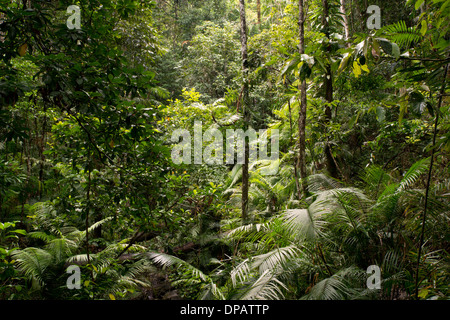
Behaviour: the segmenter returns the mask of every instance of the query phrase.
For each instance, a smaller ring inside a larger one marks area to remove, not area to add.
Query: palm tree
[[[103,250],[95,254],[90,254],[89,261],[86,253],[83,253],[86,236],[86,230],[81,231],[74,227],[69,226],[57,228],[47,223],[48,232],[40,231],[29,232],[28,236],[44,241],[45,245],[41,248],[29,247],[15,251],[11,254],[17,268],[31,284],[31,291],[45,297],[54,298],[60,298],[69,294],[80,297],[84,292],[65,290],[67,278],[66,268],[71,265],[77,265],[85,267],[91,272],[86,278],[86,283],[96,283],[95,287],[91,287],[90,291],[103,298],[111,294],[121,294],[128,289],[134,289],[138,287],[146,287],[150,285],[144,280],[140,279],[141,275],[155,269],[145,260],[137,259],[126,265],[122,264],[122,268],[111,267],[119,262],[116,258],[118,253],[126,247],[128,243],[121,243],[109,245]],[[38,216],[45,216],[49,212],[54,210],[53,206],[46,203],[39,203],[34,206]],[[113,218],[109,217],[93,224],[88,228],[89,233]],[[144,247],[133,244],[128,250],[136,252],[143,251]]]
[[[238,264],[230,273],[235,284],[252,276],[270,273],[280,284],[279,291],[288,290],[291,297],[309,299],[397,298],[411,293],[412,276],[414,264],[410,252],[415,249],[419,219],[414,212],[420,211],[425,190],[412,188],[420,182],[421,175],[427,171],[428,159],[424,159],[412,165],[397,183],[393,177],[378,167],[369,167],[362,177],[364,190],[344,186],[339,182],[323,175],[314,175],[309,177],[308,187],[312,197],[307,199],[309,206],[303,209],[288,209],[281,215],[273,217],[265,223],[245,226],[237,228],[228,233],[229,238],[240,243],[241,248],[252,248],[255,253]],[[366,288],[364,283],[365,269],[371,265],[378,265],[383,271],[383,291],[371,291]],[[439,255],[434,251],[430,251],[428,263],[442,270],[445,255]],[[436,221],[442,221],[441,210],[450,210],[437,197],[433,203]]]
[[[362,175],[361,189],[346,186],[336,180],[321,174],[309,176],[308,185],[310,195],[307,208],[287,208],[280,214],[271,215],[266,219],[239,226],[224,233],[222,239],[235,249],[233,257],[223,261],[216,261],[217,267],[208,273],[177,257],[157,252],[149,252],[144,255],[154,264],[173,271],[178,284],[186,286],[198,285],[197,297],[203,299],[356,299],[393,299],[406,298],[414,292],[415,243],[419,232],[421,203],[424,196],[424,190],[415,188],[420,182],[420,178],[427,169],[429,159],[423,159],[412,165],[399,181],[379,167],[368,167]],[[428,240],[432,243],[424,253],[424,268],[430,274],[423,274],[423,295],[430,290],[430,282],[433,278],[437,287],[433,288],[436,297],[447,294],[443,285],[447,279],[445,268],[446,252],[433,247],[433,238],[439,243],[436,233],[430,233]],[[438,192],[447,189],[439,187],[430,199],[431,225],[442,231],[447,228],[445,223],[450,207]],[[366,270],[370,265],[378,265],[382,272],[382,290],[370,290],[366,284],[367,277]],[[258,188],[272,192],[275,184],[266,183],[263,179],[255,183]]]

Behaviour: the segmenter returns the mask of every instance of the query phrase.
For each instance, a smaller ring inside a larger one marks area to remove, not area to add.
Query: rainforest
[[[448,300],[450,296],[450,118],[448,81],[450,58],[450,0],[0,0],[0,300],[160,300]],[[190,304],[183,309],[212,315],[213,306]],[[236,312],[250,307],[234,305]],[[263,311],[270,306],[254,304]]]

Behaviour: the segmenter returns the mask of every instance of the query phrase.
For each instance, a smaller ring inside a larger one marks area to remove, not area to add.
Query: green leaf
[[[382,106],[377,106],[376,109],[377,120],[380,122],[383,122],[385,118],[385,112],[384,108],[380,107]]]
[[[429,290],[426,288],[424,288],[420,290],[418,294],[418,297],[425,299],[427,297]]]
[[[342,72],[347,66],[350,59],[351,59],[351,55],[349,53],[345,53],[342,59],[338,69],[338,73]]]
[[[370,70],[366,64],[362,65],[361,64],[361,69],[366,72],[369,73],[370,73]]]
[[[355,124],[356,124],[361,113],[361,111],[359,111],[359,112],[351,117],[348,123],[349,129],[352,129]]]
[[[27,234],[25,230],[21,229],[15,229],[17,230],[13,230],[12,232],[20,234],[25,235]]]
[[[354,61],[353,64],[353,71],[354,75],[358,78],[362,73],[361,69],[357,61]]]
[[[391,43],[392,49],[392,54],[397,60],[400,56],[400,51],[399,46],[395,43]]]
[[[427,21],[423,20],[422,19],[420,32],[422,35],[423,37],[426,33],[428,29]]]
[[[417,0],[415,4],[415,10],[418,10],[420,7],[424,2],[424,0]]]
[[[417,92],[412,92],[409,97],[409,102],[411,110],[412,113],[418,116],[419,116],[424,112],[427,107],[427,103],[424,96],[421,93]]]
[[[288,60],[281,71],[281,76],[283,76],[289,72],[297,66],[300,61],[299,57],[298,56],[293,58],[289,60]]]
[[[397,44],[389,41],[386,39],[379,38],[378,41],[382,49],[385,53],[394,57],[397,59],[399,58],[400,54],[400,50]]]

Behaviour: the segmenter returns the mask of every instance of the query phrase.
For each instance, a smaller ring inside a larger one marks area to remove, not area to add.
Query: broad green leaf
[[[422,4],[423,4],[424,0],[417,0],[415,4],[415,10],[418,10]]]
[[[387,39],[379,38],[378,37],[378,41],[381,47],[385,53],[394,57],[397,59],[399,58],[400,54],[400,50],[397,44],[389,41]]]
[[[357,61],[354,61],[353,64],[353,72],[354,74],[357,78],[362,74],[361,69]]]
[[[281,71],[281,75],[283,76],[293,69],[300,61],[299,57],[294,57],[286,62],[286,63]]]
[[[347,66],[350,59],[351,59],[351,55],[349,53],[345,53],[338,68],[338,73],[342,72]]]
[[[421,28],[420,32],[422,35],[423,36],[425,35],[428,29],[427,22],[428,21],[422,20],[421,24]]]
[[[399,46],[395,43],[391,43],[392,49],[392,54],[397,60],[400,56],[400,51]]]
[[[366,72],[369,73],[370,73],[370,70],[366,64],[362,65],[361,64],[361,69]]]
[[[427,297],[429,290],[426,288],[424,288],[420,290],[418,294],[418,297],[425,299]]]

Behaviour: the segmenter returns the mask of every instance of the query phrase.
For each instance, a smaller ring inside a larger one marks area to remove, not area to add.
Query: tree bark
[[[331,122],[332,116],[331,108],[329,104],[333,101],[333,80],[330,60],[331,50],[331,44],[326,47],[328,61],[326,65],[326,72],[324,80],[325,90],[325,99],[327,103],[325,110],[325,116],[326,124],[329,124]],[[330,145],[328,142],[325,145],[324,151],[326,158],[327,168],[329,173],[333,178],[337,178],[337,167],[334,161]],[[328,0],[322,0],[323,11],[322,18],[322,23],[324,32],[326,37],[330,39],[329,20],[329,5]]]
[[[306,159],[306,117],[307,107],[306,84],[306,80],[303,80],[299,86],[301,97],[299,112],[298,126],[299,130],[299,152],[297,165],[301,180],[301,190],[298,190],[298,198],[300,199],[307,194]],[[298,21],[299,27],[299,51],[300,55],[305,54],[304,28],[305,20],[304,4],[304,0],[299,0],[299,17]]]
[[[345,0],[340,0],[340,11],[343,17],[343,21],[344,23],[343,25],[344,29],[344,33],[345,41],[348,41],[350,37],[349,24],[346,12],[346,8],[345,7],[346,5]]]
[[[241,52],[242,60],[243,82],[243,101],[242,110],[243,108],[244,131],[248,130],[250,120],[249,105],[248,80],[248,64],[247,41],[247,28],[245,8],[245,0],[239,0],[240,16],[240,30]],[[244,163],[242,169],[242,200],[241,204],[242,210],[242,220],[244,224],[248,217],[248,202],[249,180],[249,143],[247,139],[245,140]]]

